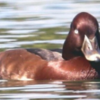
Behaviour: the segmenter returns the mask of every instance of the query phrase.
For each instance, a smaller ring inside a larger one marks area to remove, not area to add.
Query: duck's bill
[[[96,37],[95,37],[92,39],[90,39],[85,35],[84,39],[81,50],[82,50],[83,53],[86,59],[90,61],[98,61],[99,60],[100,62],[100,52],[98,44]]]

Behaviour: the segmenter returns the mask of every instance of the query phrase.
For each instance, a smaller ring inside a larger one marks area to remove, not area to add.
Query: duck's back
[[[28,77],[31,79],[35,79],[34,78],[35,71],[38,66],[40,67],[46,64],[47,62],[37,55],[36,55],[33,53],[31,53],[24,49],[20,49],[16,50],[9,50],[1,53],[0,58],[0,74],[1,78],[10,79],[18,79]]]

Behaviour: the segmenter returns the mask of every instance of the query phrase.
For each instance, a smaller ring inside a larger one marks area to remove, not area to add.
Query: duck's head
[[[65,60],[70,59],[77,56],[85,56],[86,59],[90,61],[92,61],[97,60],[99,55],[97,54],[99,54],[100,42],[100,37],[99,32],[98,23],[95,17],[94,17],[88,13],[84,12],[80,13],[73,19],[73,20],[71,24],[69,33],[66,39],[63,47],[63,51],[62,55]]]

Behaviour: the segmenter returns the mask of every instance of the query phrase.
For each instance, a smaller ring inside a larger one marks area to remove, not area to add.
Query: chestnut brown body
[[[97,72],[94,70],[88,62],[87,60],[86,60],[82,57],[77,57],[67,61],[63,60],[61,60],[47,61],[43,59],[37,55],[31,53],[24,49],[20,49],[18,50],[10,50],[2,53],[0,59],[0,74],[1,78],[6,79],[23,80],[32,80],[30,79],[37,80],[46,80],[50,79],[55,80],[55,79],[60,80],[75,80],[92,79],[97,78],[98,76]]]

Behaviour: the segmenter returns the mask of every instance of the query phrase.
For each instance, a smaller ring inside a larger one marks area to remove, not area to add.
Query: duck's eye
[[[79,32],[76,28],[74,31],[75,34],[79,34]]]

